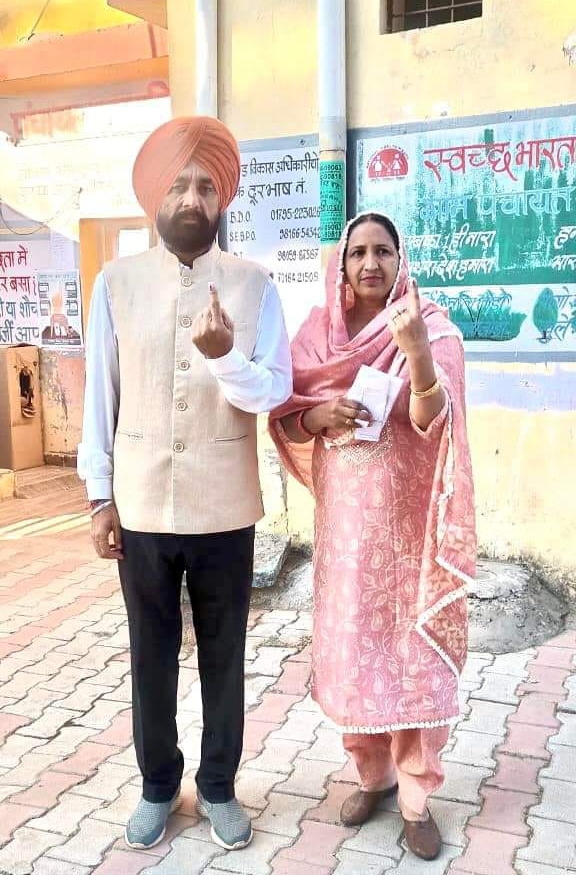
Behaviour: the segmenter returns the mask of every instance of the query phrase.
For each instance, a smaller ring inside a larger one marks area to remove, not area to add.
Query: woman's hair
[[[352,233],[358,226],[367,222],[374,222],[379,224],[386,229],[392,238],[398,254],[400,250],[400,242],[398,232],[392,221],[384,215],[377,213],[366,213],[360,215],[351,222],[349,227],[347,240],[343,255],[344,260],[348,249],[348,242]]]

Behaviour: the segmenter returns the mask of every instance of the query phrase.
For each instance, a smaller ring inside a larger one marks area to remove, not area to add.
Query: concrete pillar
[[[346,91],[346,0],[318,0],[318,76],[320,167],[320,237],[322,248],[322,260],[325,265],[344,227],[346,216],[346,154],[347,132]]]
[[[170,85],[173,116],[200,114],[218,116],[218,91],[217,74],[218,52],[217,15],[217,0],[167,0],[167,12],[169,43],[169,63]]]
[[[179,0],[167,0],[167,8],[169,47],[169,73],[172,109],[173,116],[193,115],[196,111],[196,32],[195,7],[193,0],[186,2]]]

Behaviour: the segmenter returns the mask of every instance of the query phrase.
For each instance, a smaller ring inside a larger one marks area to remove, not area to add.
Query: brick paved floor
[[[130,693],[127,628],[114,566],[92,556],[80,490],[49,497],[0,503],[0,873],[46,875],[222,875],[229,872],[250,875],[413,875],[422,871],[434,875],[565,875],[576,870],[576,678],[572,674],[576,652],[576,632],[569,630],[538,648],[502,656],[471,653],[462,683],[463,714],[445,750],[446,782],[431,804],[446,841],[441,859],[427,864],[417,860],[402,846],[400,818],[394,801],[386,804],[375,820],[358,830],[341,827],[338,809],[356,779],[335,732],[308,697],[310,614],[285,611],[252,612],[247,651],[247,716],[244,758],[238,781],[238,795],[253,814],[256,839],[247,850],[226,853],[211,843],[206,823],[195,816],[193,775],[197,765],[200,730],[199,685],[194,653],[182,653],[179,722],[186,767],[182,808],[172,819],[165,842],[149,852],[128,851],[122,839],[124,824],[139,796],[139,778],[131,746]]]

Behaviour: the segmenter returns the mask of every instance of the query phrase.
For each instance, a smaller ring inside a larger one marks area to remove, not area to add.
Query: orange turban
[[[227,127],[217,119],[205,116],[175,118],[160,126],[148,137],[136,157],[132,178],[134,191],[140,204],[150,219],[154,221],[164,198],[186,166],[193,160],[209,175],[217,192],[221,213],[229,206],[237,191],[240,175],[240,157],[237,142]]]

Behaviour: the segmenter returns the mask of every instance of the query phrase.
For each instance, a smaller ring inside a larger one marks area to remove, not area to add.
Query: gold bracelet
[[[436,379],[433,385],[429,389],[422,391],[417,391],[411,388],[410,391],[412,395],[416,398],[420,399],[429,397],[435,394],[439,391],[441,387],[440,383],[438,379]]]

